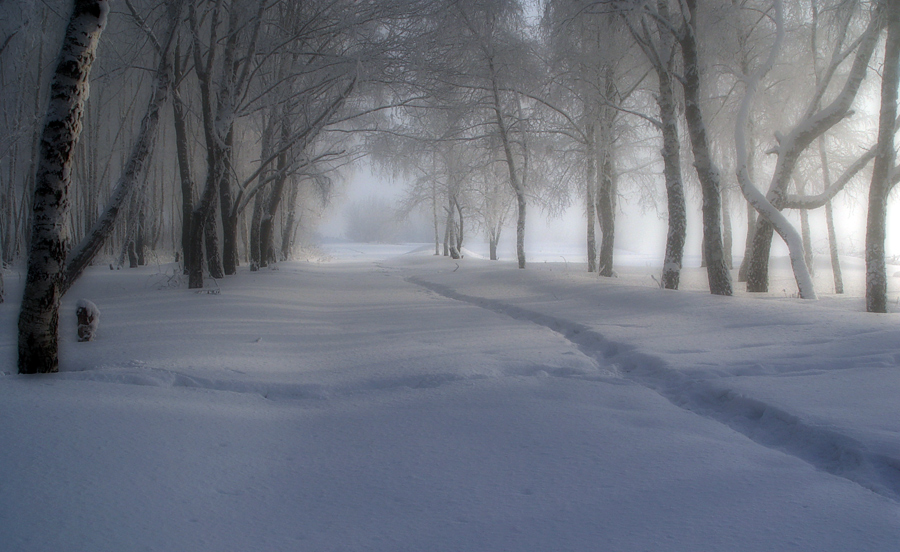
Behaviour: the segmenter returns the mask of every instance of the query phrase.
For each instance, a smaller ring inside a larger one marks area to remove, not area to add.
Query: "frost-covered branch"
[[[784,37],[781,0],[775,0],[776,37],[766,61],[754,72],[745,78],[745,95],[740,105],[735,125],[735,139],[737,176],[742,193],[747,200],[760,214],[773,224],[774,228],[785,241],[789,247],[791,262],[801,299],[817,299],[811,276],[804,259],[804,252],[801,236],[785,217],[759,190],[751,180],[748,165],[748,151],[746,143],[746,129],[749,118],[749,110],[760,81],[771,69],[780,52]]]

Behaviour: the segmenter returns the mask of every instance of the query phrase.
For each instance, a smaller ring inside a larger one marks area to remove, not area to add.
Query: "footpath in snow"
[[[672,293],[579,273],[565,264],[535,264],[527,270],[470,258],[458,263],[426,254],[399,255],[348,245],[347,253],[328,263],[283,263],[275,270],[239,274],[218,283],[219,294],[199,294],[176,285],[165,267],[127,271],[91,270],[64,303],[61,374],[38,377],[14,375],[16,300],[0,305],[0,529],[4,548],[27,551],[133,550],[490,551],[896,551],[900,543],[897,473],[898,437],[897,316],[872,317],[827,300],[812,304],[786,299],[720,298],[697,292]],[[102,313],[98,340],[75,343],[74,305],[82,297],[96,302]],[[13,298],[17,278],[5,278]]]
[[[893,500],[900,500],[900,417],[896,399],[900,394],[900,315],[877,316],[848,309],[849,301],[808,302],[791,298],[724,298],[698,292],[676,292],[637,286],[571,271],[565,265],[539,263],[527,270],[510,272],[508,265],[493,266],[490,262],[473,258],[436,271],[434,261],[406,255],[383,264],[409,273],[407,280],[446,297],[534,323],[562,335],[585,354],[614,369],[619,376],[653,389],[676,405],[721,422],[760,443],[792,454],[823,470],[850,479]]]

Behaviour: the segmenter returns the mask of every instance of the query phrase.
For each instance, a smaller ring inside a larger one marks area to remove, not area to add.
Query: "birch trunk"
[[[194,59],[194,70],[199,81],[203,127],[207,151],[206,159],[207,169],[206,179],[197,204],[192,211],[189,264],[189,289],[203,288],[203,244],[210,218],[215,214],[215,202],[220,176],[224,171],[222,154],[215,127],[212,101],[211,76],[216,60],[216,48],[211,46],[204,60],[200,40],[200,25],[195,2],[188,2],[188,8],[192,39],[192,52]],[[218,38],[219,16],[223,0],[218,0],[210,17],[210,45],[216,45]],[[217,256],[217,244],[207,244],[214,249],[213,254]]]
[[[885,259],[886,215],[887,200],[893,185],[891,173],[896,155],[894,147],[895,122],[897,115],[898,83],[900,79],[900,3],[895,0],[887,3],[888,32],[886,42],[882,78],[878,140],[869,195],[866,240],[866,304],[868,312],[887,313],[887,281]]]
[[[63,42],[56,70],[51,85],[50,102],[40,144],[40,153],[35,179],[31,241],[25,286],[18,324],[18,372],[24,374],[58,372],[58,325],[60,301],[63,294],[68,240],[66,229],[69,207],[69,192],[73,155],[82,127],[84,106],[88,93],[90,71],[109,8],[107,0],[76,0]]]
[[[829,242],[829,248],[834,284],[834,290],[835,294],[844,294],[844,289],[835,229],[832,203],[828,202],[825,207],[826,223]]]
[[[516,232],[516,245],[518,268],[522,269],[526,268],[526,260],[524,243],[527,203],[524,186],[519,177],[508,134],[508,129],[505,119],[499,93],[499,85],[493,59],[488,56],[488,61],[491,79],[493,108],[504,152],[510,183],[516,196],[517,213]]]
[[[738,282],[747,282],[748,276],[749,264],[751,257],[750,253],[752,248],[757,220],[757,212],[749,202],[746,202],[746,206],[747,226],[744,247],[744,253],[741,264],[738,271]],[[752,162],[748,157],[748,173],[752,181]],[[750,150],[752,152],[753,145],[751,143]]]
[[[500,227],[495,227],[490,229],[489,234],[489,250],[490,260],[498,261],[498,254],[497,250],[500,237]]]
[[[282,232],[281,249],[281,260],[287,260],[291,258],[301,220],[297,212],[297,202],[299,194],[300,184],[296,180],[292,182],[287,204],[287,212],[286,221]]]
[[[288,152],[287,147],[292,131],[291,121],[286,109],[281,120],[281,129],[280,152],[276,164],[276,176],[271,188],[270,194],[264,204],[264,208],[260,225],[260,266],[265,267],[277,261],[274,244],[274,223],[276,214],[282,199],[287,178],[288,162]]]
[[[585,182],[586,194],[585,198],[586,204],[587,232],[587,250],[588,272],[597,272],[596,215],[596,157],[593,137],[594,129],[593,125],[589,125],[587,129],[586,160],[586,169]]]
[[[432,191],[431,195],[433,227],[434,233],[435,256],[440,256],[440,238],[439,227],[437,191],[435,182],[432,178]]]
[[[214,203],[210,209],[210,216],[206,218],[203,230],[203,239],[205,248],[207,267],[210,277],[217,279],[221,279],[225,277],[219,246],[219,231],[216,205]]]
[[[663,147],[662,153],[666,188],[668,213],[668,228],[664,262],[661,283],[663,288],[677,290],[680,282],[680,272],[682,268],[684,246],[686,238],[686,204],[683,186],[680,158],[680,142],[678,134],[677,112],[674,89],[670,70],[674,60],[672,44],[662,46],[670,55],[668,67],[657,64],[659,94],[657,100],[662,125]],[[670,33],[665,29],[660,29],[660,36],[671,37]]]
[[[757,226],[757,239],[763,222],[778,232],[789,248],[792,267],[800,298],[813,300],[817,298],[811,277],[806,264],[802,238],[778,208],[769,201],[755,186],[750,179],[748,167],[748,156],[746,134],[750,106],[760,80],[770,70],[779,54],[784,35],[782,23],[782,6],[780,0],[775,0],[776,38],[767,58],[761,67],[751,75],[745,76],[746,90],[739,109],[735,129],[736,161],[738,181],[745,198],[760,214]],[[748,292],[751,287],[748,280]],[[754,266],[752,261],[749,268]]]
[[[815,274],[813,263],[811,233],[809,219],[809,209],[800,209],[800,226],[802,242],[804,253],[804,260],[807,266],[811,276]],[[805,182],[801,182],[798,187],[798,191],[801,195],[805,195],[806,186]]]
[[[778,210],[783,209],[791,176],[804,150],[816,139],[847,116],[867,71],[869,61],[874,51],[884,23],[882,6],[893,2],[878,4],[873,11],[869,24],[861,38],[845,83],[833,101],[824,108],[818,108],[828,82],[824,81],[819,86],[806,113],[788,134],[778,136],[779,141],[776,151],[778,158],[765,199]],[[750,253],[752,257],[748,265],[747,290],[751,292],[768,292],[768,266],[772,240],[775,229],[770,217],[762,217],[758,220],[754,236],[754,242]]]
[[[684,0],[688,11],[685,15],[685,31],[681,39],[681,48],[684,67],[683,85],[685,98],[685,116],[688,126],[697,174],[701,185],[703,200],[702,210],[703,228],[703,252],[706,256],[709,287],[711,294],[731,296],[733,294],[731,278],[724,258],[720,215],[721,211],[721,188],[719,172],[712,160],[708,137],[701,109],[701,82],[696,35],[696,0]]]
[[[250,245],[249,249],[250,255],[249,263],[250,267],[250,271],[258,271],[262,262],[260,231],[264,206],[263,193],[260,192],[255,195],[251,221],[250,236]]]
[[[607,150],[600,154],[601,163],[598,175],[599,181],[597,197],[597,213],[601,234],[600,247],[598,261],[598,275],[611,278],[614,274],[613,260],[615,235],[615,212],[613,195],[615,194],[615,188],[611,152]]]
[[[174,57],[172,96],[173,118],[175,133],[176,150],[181,188],[181,215],[182,219],[180,244],[183,258],[183,272],[187,275],[190,264],[190,242],[191,220],[194,198],[194,184],[190,164],[190,148],[188,140],[186,116],[186,109],[178,91],[178,87],[183,76],[182,61],[180,53],[180,48],[176,46]]]

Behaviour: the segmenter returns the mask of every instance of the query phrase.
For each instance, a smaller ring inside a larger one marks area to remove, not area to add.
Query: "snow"
[[[703,270],[685,269],[682,292],[660,290],[651,277],[660,270],[638,254],[617,256],[619,278],[599,280],[586,272],[577,252],[534,254],[526,271],[467,252],[459,262],[433,256],[433,246],[330,245],[322,261],[292,262],[218,281],[220,294],[197,293],[177,284],[171,265],[119,271],[90,268],[64,299],[61,320],[61,374],[15,376],[15,327],[24,275],[7,274],[8,301],[0,305],[0,549],[31,551],[132,550],[617,551],[896,551],[900,545],[900,418],[896,398],[900,392],[900,314],[867,315],[862,298],[822,294],[816,303],[794,299],[790,290],[759,296],[718,297],[702,292]],[[75,299],[88,298],[104,311],[102,331],[94,342],[76,342]],[[845,265],[847,284],[865,278],[860,262]],[[773,264],[773,277],[792,282],[784,259]]]

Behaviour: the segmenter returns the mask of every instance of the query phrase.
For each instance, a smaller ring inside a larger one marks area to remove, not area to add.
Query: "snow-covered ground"
[[[794,300],[789,273],[777,266],[771,295],[718,298],[702,292],[702,270],[687,269],[683,292],[659,290],[651,260],[621,254],[619,278],[602,280],[586,273],[575,252],[537,254],[526,271],[469,255],[459,262],[432,255],[430,247],[332,244],[321,262],[294,262],[209,284],[220,293],[197,293],[185,288],[168,265],[118,271],[90,270],[65,298],[61,374],[36,377],[15,376],[15,327],[22,276],[6,274],[7,299],[0,311],[0,551],[385,551],[897,551],[900,539],[900,316],[862,313],[862,298],[829,295],[827,271],[819,270],[820,302]],[[91,299],[102,313],[96,341],[76,342],[75,303]],[[847,288],[859,290],[860,263],[847,262]]]

